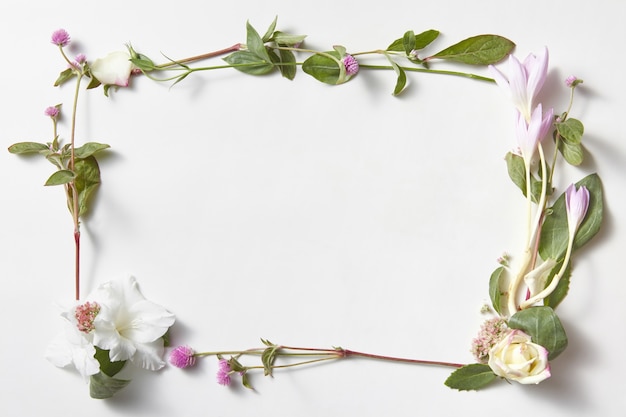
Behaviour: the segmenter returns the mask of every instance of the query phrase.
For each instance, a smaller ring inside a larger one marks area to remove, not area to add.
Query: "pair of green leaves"
[[[74,149],[74,169],[70,170],[68,166],[71,155],[71,150],[68,144],[60,148],[56,138],[52,143],[23,142],[15,143],[8,148],[10,153],[21,155],[34,154],[40,154],[57,167],[57,171],[52,174],[45,182],[45,186],[66,185],[73,182],[77,191],[78,199],[79,217],[87,213],[90,199],[100,183],[100,173],[99,166],[94,154],[108,148],[109,145],[93,142],[89,142]],[[69,212],[73,212],[74,203],[73,193],[67,192]]]
[[[567,335],[558,317],[552,308],[543,306],[526,309],[518,312],[509,319],[508,326],[512,329],[518,329],[530,336],[532,342],[541,346],[548,350],[548,360],[553,360],[564,351],[568,343]],[[485,364],[469,364],[454,371],[445,382],[445,386],[462,391],[482,389],[497,378],[489,366]]]
[[[262,37],[259,34],[249,22],[246,23],[246,50],[237,51],[224,58],[227,63],[242,72],[253,75],[262,75],[267,74],[278,68],[282,75],[286,78],[291,80],[295,77],[296,71],[296,61],[295,56],[292,51],[283,49],[283,47],[293,47],[301,42],[305,39],[306,35],[293,35],[275,30],[277,19],[276,17]],[[272,48],[264,44],[273,43],[278,48]]]
[[[109,355],[109,351],[96,347],[95,359],[100,363],[100,373],[90,376],[90,397],[97,399],[105,399],[111,397],[130,383],[130,380],[124,380],[113,377],[125,366],[126,361],[111,361]]]

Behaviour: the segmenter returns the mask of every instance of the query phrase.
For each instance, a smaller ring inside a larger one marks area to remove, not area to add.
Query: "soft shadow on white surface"
[[[292,83],[277,76],[255,78],[227,71],[194,75],[172,88],[142,79],[106,98],[98,90],[81,95],[79,138],[110,143],[113,150],[101,159],[103,182],[92,213],[83,224],[85,293],[104,281],[133,273],[147,298],[168,307],[179,319],[171,332],[172,344],[189,344],[199,350],[256,348],[262,336],[278,343],[326,348],[335,346],[381,354],[470,363],[469,345],[481,322],[480,307],[488,298],[488,278],[501,251],[516,252],[521,231],[515,221],[523,210],[522,196],[507,178],[503,155],[514,145],[510,105],[495,87],[473,81],[409,73],[410,88],[402,98],[390,97],[395,77],[389,72],[364,72],[339,88],[322,85],[300,72]],[[615,114],[626,106],[615,63],[606,63],[623,37],[621,3],[581,10],[566,2],[527,1],[515,14],[502,13],[500,1],[418,3],[407,1],[356,7],[350,2],[237,1],[217,6],[191,0],[156,9],[114,0],[107,7],[125,11],[111,16],[93,6],[72,0],[64,4],[7,2],[0,6],[0,33],[10,41],[5,47],[2,144],[6,147],[17,141],[47,138],[50,126],[41,114],[46,106],[69,101],[71,89],[50,86],[63,66],[49,39],[51,31],[64,26],[90,59],[121,48],[127,42],[158,59],[160,51],[181,57],[217,49],[244,39],[246,19],[263,30],[278,13],[278,28],[309,35],[310,44],[323,49],[338,43],[356,51],[384,47],[408,30],[440,29],[442,46],[477,33],[498,33],[515,40],[520,58],[546,44],[551,49],[550,102],[561,111],[569,97],[559,81],[572,72],[586,80],[571,114],[585,122],[587,155],[582,167],[564,170],[571,179],[598,171],[607,193],[604,228],[576,262],[570,293],[560,310],[571,344],[552,365],[553,377],[537,386],[509,385],[502,381],[483,391],[458,393],[443,386],[449,369],[390,364],[358,359],[276,373],[274,378],[253,375],[254,391],[215,383],[215,359],[202,360],[197,368],[184,371],[168,367],[157,373],[128,369],[133,382],[112,401],[90,400],[87,385],[75,374],[55,368],[42,358],[46,345],[60,328],[55,303],[66,301],[73,293],[71,224],[61,190],[41,187],[51,168],[43,161],[0,153],[2,249],[0,307],[5,355],[0,360],[5,380],[0,401],[11,416],[51,415],[222,416],[412,415],[445,416],[471,412],[502,415],[622,416],[625,405],[615,376],[625,373],[620,347],[626,342],[620,326],[625,318],[621,272],[626,206],[624,164],[626,148]],[[587,32],[614,26],[615,36],[599,43]]]

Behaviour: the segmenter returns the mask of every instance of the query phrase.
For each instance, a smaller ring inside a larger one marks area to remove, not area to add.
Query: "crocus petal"
[[[589,202],[589,190],[584,186],[579,187],[577,191],[575,184],[571,184],[566,190],[565,199],[569,233],[570,238],[573,239],[576,232],[579,226],[582,222],[587,213]]]
[[[531,101],[534,101],[539,92],[543,86],[547,77],[548,63],[549,59],[548,50],[545,46],[538,54],[537,56],[530,54],[526,59],[524,63],[527,73],[527,91],[529,92]]]
[[[127,52],[117,51],[109,54],[103,58],[96,59],[91,66],[91,72],[95,78],[103,84],[108,85],[115,85],[125,87],[129,85],[129,81],[133,65],[130,60],[130,56]]]

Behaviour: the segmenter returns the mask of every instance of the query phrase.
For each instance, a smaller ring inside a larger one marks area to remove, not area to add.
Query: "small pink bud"
[[[350,55],[346,55],[343,59],[343,63],[345,67],[346,71],[346,75],[349,76],[355,75],[359,70],[359,63],[354,57]]]
[[[60,113],[60,111],[58,107],[56,106],[50,106],[45,109],[44,114],[49,117],[54,118],[58,117],[58,116]]]
[[[67,46],[70,42],[70,36],[68,32],[63,29],[59,29],[52,33],[51,41],[52,43],[62,47]]]

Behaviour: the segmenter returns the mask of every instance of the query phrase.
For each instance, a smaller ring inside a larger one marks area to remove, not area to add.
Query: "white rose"
[[[489,352],[489,359],[488,364],[496,375],[524,384],[536,384],[551,376],[548,359],[548,351],[543,347],[537,344],[531,342],[531,337],[520,330],[511,330],[503,339],[493,346]]]
[[[113,85],[125,87],[129,85],[129,81],[133,66],[128,52],[119,51],[110,53],[106,57],[97,59],[91,64],[91,72],[93,76],[103,84],[108,85]]]

